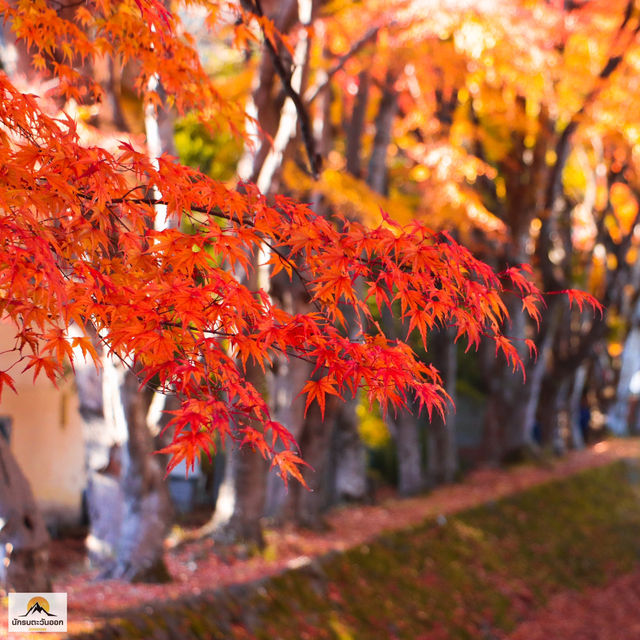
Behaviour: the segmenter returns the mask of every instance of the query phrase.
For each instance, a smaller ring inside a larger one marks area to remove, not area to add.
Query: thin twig
[[[359,40],[355,42],[349,50],[339,58],[337,62],[326,72],[322,81],[309,89],[305,96],[305,101],[309,106],[318,96],[329,84],[331,79],[337,72],[341,70],[349,59],[357,53],[371,40],[375,39],[380,29],[380,25],[369,29]]]
[[[271,58],[276,72],[282,83],[286,94],[292,101],[296,109],[299,121],[305,148],[309,163],[311,175],[316,181],[319,177],[322,162],[321,158],[316,149],[315,141],[313,137],[311,124],[309,115],[306,109],[302,98],[299,93],[295,91],[291,85],[291,80],[290,75],[287,71],[277,50],[269,38],[264,33],[264,29],[261,27],[264,37],[264,44]],[[264,19],[264,15],[260,0],[254,0],[251,4],[254,15]],[[309,25],[301,25],[305,27]]]

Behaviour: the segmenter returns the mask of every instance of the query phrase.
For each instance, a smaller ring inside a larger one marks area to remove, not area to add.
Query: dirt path
[[[469,475],[463,482],[437,489],[425,496],[408,499],[391,498],[377,505],[340,508],[330,513],[327,518],[328,529],[322,532],[288,529],[266,532],[267,548],[261,555],[246,557],[241,554],[218,553],[211,538],[195,540],[174,548],[168,543],[167,562],[174,581],[167,585],[132,585],[113,580],[94,582],[95,573],[81,564],[71,566],[54,580],[54,591],[67,591],[69,607],[69,628],[71,632],[87,631],[94,627],[98,618],[151,601],[172,599],[189,594],[193,595],[229,584],[253,580],[299,564],[309,557],[335,550],[342,550],[367,541],[387,530],[404,528],[420,522],[429,517],[449,514],[523,490],[534,485],[627,457],[640,457],[640,439],[606,441],[584,451],[576,452],[543,466],[526,465],[507,470],[480,470]],[[534,636],[523,625],[512,638],[519,640],[532,640],[539,638],[565,640],[611,637],[620,640],[640,638],[640,632],[630,635],[568,635],[556,632]],[[640,612],[640,572],[634,582],[637,601],[631,608]],[[6,599],[0,611],[0,629],[6,629]],[[52,553],[63,550],[63,542],[57,542]],[[555,598],[549,608],[549,617],[554,615]],[[21,636],[11,634],[16,640]],[[55,634],[47,636],[54,640]]]

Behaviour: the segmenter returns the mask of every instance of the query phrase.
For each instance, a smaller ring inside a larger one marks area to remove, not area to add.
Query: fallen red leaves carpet
[[[534,613],[530,619],[520,625],[513,633],[508,636],[506,640],[637,640],[640,636],[640,569],[631,574],[616,579],[603,588],[587,590],[583,593],[566,592],[553,597],[545,608]]]

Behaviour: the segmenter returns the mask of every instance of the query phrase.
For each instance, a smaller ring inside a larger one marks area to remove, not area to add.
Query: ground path
[[[573,452],[560,459],[537,465],[524,465],[506,470],[479,470],[468,475],[463,482],[439,488],[424,496],[407,499],[389,498],[376,505],[337,508],[327,516],[328,530],[320,532],[289,529],[266,531],[267,548],[263,554],[246,557],[217,553],[211,538],[199,539],[172,548],[169,540],[167,562],[174,581],[167,585],[132,585],[113,580],[96,582],[94,573],[81,563],[69,566],[54,580],[54,591],[67,591],[69,606],[69,631],[74,632],[91,630],[102,616],[149,602],[193,595],[229,584],[250,581],[305,562],[307,558],[335,550],[339,551],[370,540],[384,531],[408,527],[434,516],[451,514],[473,506],[518,492],[534,485],[627,457],[640,457],[640,439],[604,441],[586,450]],[[606,588],[577,594],[561,594],[509,636],[510,640],[556,639],[561,640],[630,640],[640,637],[640,570],[638,573],[615,580]],[[6,629],[6,601],[0,610],[0,629]],[[64,540],[54,543],[53,554],[64,552]],[[41,638],[40,633],[23,637]],[[49,634],[48,639],[53,640],[57,635]],[[17,634],[11,634],[15,640],[21,637]]]

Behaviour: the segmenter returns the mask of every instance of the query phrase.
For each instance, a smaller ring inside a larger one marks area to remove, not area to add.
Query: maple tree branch
[[[313,300],[313,296],[311,292],[308,288],[308,281],[301,272],[296,263],[291,260],[273,244],[269,242],[266,238],[262,237],[261,242],[280,258],[280,260],[288,265],[291,270],[299,279],[304,289],[318,312],[323,312],[316,300]],[[202,208],[192,207],[192,210],[201,213],[205,213],[219,217],[231,221],[234,219],[230,216],[226,216],[222,211],[213,213]],[[185,215],[195,222],[199,222],[186,211]],[[251,221],[244,221],[248,226],[255,227]],[[166,205],[166,203],[158,201],[152,204]]]
[[[313,297],[312,293],[308,288],[308,280],[303,275],[295,263],[285,256],[282,252],[269,242],[263,238],[262,242],[284,262],[289,266],[299,279],[304,289],[312,303],[318,312],[323,312],[317,301]]]
[[[324,316],[324,312],[308,287],[309,281],[303,274],[296,263],[291,260],[281,251],[274,245],[265,238],[261,237],[261,242],[278,256],[281,261],[287,265],[298,278],[316,311]],[[128,190],[123,196],[116,198],[112,198],[106,205],[111,212],[113,217],[119,221],[129,232],[130,230],[123,219],[114,213],[112,207],[117,204],[145,204],[153,207],[160,206],[168,206],[168,202],[161,199],[148,197],[134,198],[126,197],[136,190],[143,186],[139,185]],[[223,212],[219,209],[212,210],[205,207],[192,206],[190,210],[196,212],[219,217],[228,221],[232,222],[237,219]],[[78,196],[87,200],[91,200],[90,194],[78,193]],[[243,220],[243,223],[251,227],[256,227],[251,220]],[[198,222],[188,211],[184,214],[193,221]]]
[[[321,157],[317,151],[312,132],[311,121],[300,94],[294,90],[291,84],[291,75],[287,71],[277,50],[272,42],[267,36],[262,25],[261,30],[264,37],[264,44],[270,56],[276,72],[284,88],[286,94],[293,102],[299,119],[301,131],[312,177],[317,180],[319,176],[322,162]],[[246,0],[251,7],[252,13],[260,18],[265,18],[260,0]],[[304,29],[309,25],[302,25]]]
[[[380,26],[375,26],[368,30],[360,39],[356,41],[348,51],[342,55],[334,65],[327,71],[323,73],[322,81],[311,87],[305,96],[305,100],[308,105],[314,101],[318,96],[329,84],[331,79],[336,73],[342,69],[349,59],[359,52],[369,41],[375,39],[380,30]]]
[[[298,266],[273,244],[263,237],[260,241],[277,255],[280,259],[289,266],[299,279],[305,290],[318,312],[322,312],[322,310],[308,288],[308,281],[304,276]],[[152,206],[168,206],[168,202],[164,200],[155,198],[128,198],[126,197],[138,187],[134,187],[128,191],[125,195],[118,198],[114,198],[109,201],[109,205],[130,203],[135,204],[146,204]],[[237,219],[232,216],[228,215],[218,209],[214,211],[205,207],[191,206],[191,211],[216,216],[231,222]],[[251,220],[244,220],[243,223],[251,227],[255,227]],[[199,222],[186,211],[185,215],[195,222]],[[81,198],[91,199],[89,195],[85,194],[78,194]],[[116,216],[119,221],[127,228],[125,223],[120,218]]]
[[[211,329],[198,329],[194,327],[188,327],[188,330],[193,333],[199,333],[210,336],[214,338],[231,339],[243,334],[237,334]],[[286,355],[293,357],[311,364],[316,364],[317,361],[303,355],[297,351],[293,351],[288,349],[284,349],[276,344],[271,344],[270,348]],[[164,327],[169,327],[179,329],[184,329],[183,325],[179,322],[171,321],[162,321],[161,324]],[[322,368],[326,369],[328,365],[323,365]],[[302,351],[302,347],[298,347],[298,351]]]

